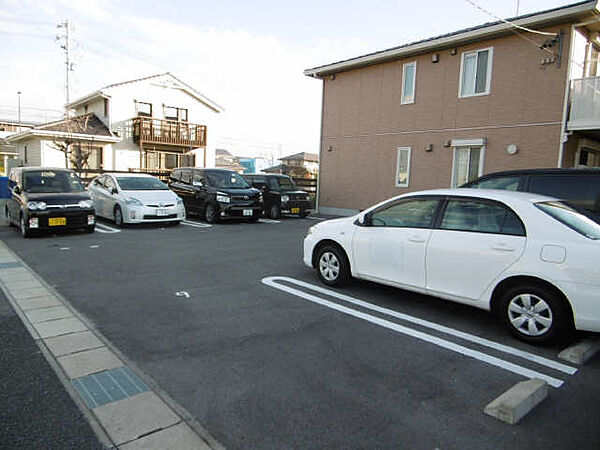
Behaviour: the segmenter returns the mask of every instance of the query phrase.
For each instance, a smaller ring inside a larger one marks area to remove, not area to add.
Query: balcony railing
[[[149,117],[137,117],[132,120],[133,142],[140,142],[152,144],[162,144],[197,148],[206,146],[206,126],[192,123],[167,120],[157,119]]]
[[[567,126],[569,130],[595,129],[600,128],[600,77],[590,77],[586,78],[572,80],[571,90],[570,111],[569,120]]]

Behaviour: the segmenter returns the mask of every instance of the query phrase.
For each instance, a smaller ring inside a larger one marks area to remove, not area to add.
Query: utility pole
[[[18,132],[22,131],[21,130],[21,91],[19,91],[17,92],[18,98]]]
[[[57,35],[55,39],[61,43],[60,47],[64,50],[65,54],[66,76],[66,83],[65,87],[66,91],[65,118],[69,116],[68,106],[67,106],[70,102],[70,72],[73,71],[74,64],[70,61],[70,26],[69,21],[67,18],[65,22],[59,23],[56,28],[64,28],[65,30],[64,34]]]
[[[519,16],[520,2],[520,0],[516,0],[516,16]]]

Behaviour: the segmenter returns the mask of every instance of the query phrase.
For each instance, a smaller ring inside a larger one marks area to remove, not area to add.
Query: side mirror
[[[372,214],[370,213],[368,213],[364,215],[362,219],[362,226],[363,226],[367,227],[372,226]]]
[[[111,194],[115,195],[118,194],[118,189],[115,187],[114,186],[111,190]]]
[[[13,194],[17,195],[21,193],[22,192],[20,187],[17,185],[15,186],[14,186],[13,190]]]

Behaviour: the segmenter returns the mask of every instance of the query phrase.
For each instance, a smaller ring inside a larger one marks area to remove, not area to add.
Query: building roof
[[[224,108],[208,98],[169,72],[162,73],[153,75],[126,81],[115,83],[107,85],[91,93],[72,102],[67,105],[70,108],[74,108],[91,100],[97,97],[101,97],[110,98],[110,95],[105,91],[128,84],[139,82],[162,77],[168,77],[175,81],[172,87],[181,89],[216,112],[223,112]]]
[[[91,141],[110,143],[120,141],[93,112],[88,114],[82,115],[43,124],[7,137],[7,142],[13,142],[34,137],[39,137],[51,139],[68,139]]]
[[[38,123],[40,122],[21,121],[20,123],[18,120],[10,119],[4,119],[0,118],[0,125],[9,125],[25,127],[33,127],[40,124]]]
[[[285,161],[298,159],[302,159],[303,161],[310,162],[318,162],[318,155],[316,154],[315,154],[303,152],[297,154],[289,155],[278,159],[281,161]]]
[[[533,27],[537,28],[565,22],[571,20],[578,20],[597,13],[597,0],[587,0],[578,3],[520,16],[502,21],[496,21],[438,36],[345,60],[305,70],[303,74],[313,77],[320,77],[371,65],[392,61],[424,53],[493,38],[515,32],[515,25],[522,27]]]

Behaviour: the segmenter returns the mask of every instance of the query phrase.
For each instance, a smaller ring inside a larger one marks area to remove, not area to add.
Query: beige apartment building
[[[305,75],[321,79],[323,87],[318,206],[322,212],[350,214],[389,197],[416,190],[458,186],[483,174],[507,169],[553,167],[600,166],[600,80],[598,66],[600,15],[594,0],[497,22],[306,70]]]

